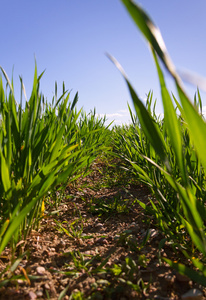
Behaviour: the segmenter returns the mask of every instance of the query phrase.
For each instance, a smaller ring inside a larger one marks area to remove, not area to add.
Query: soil
[[[140,200],[149,207],[152,196],[150,191],[140,183],[133,181],[119,168],[118,175],[112,165],[102,161],[98,161],[93,164],[92,171],[88,176],[80,178],[75,183],[67,185],[62,191],[56,191],[56,199],[61,202],[55,213],[54,199],[52,195],[47,199],[46,210],[42,219],[40,228],[31,232],[26,241],[22,240],[18,243],[15,255],[16,259],[23,253],[27,252],[18,262],[16,269],[14,267],[10,249],[6,248],[0,257],[0,274],[6,267],[13,266],[3,274],[0,283],[0,299],[14,300],[27,299],[116,299],[124,300],[129,299],[181,299],[182,295],[192,288],[198,288],[206,296],[206,290],[175,271],[165,262],[161,258],[166,257],[174,261],[187,261],[181,252],[175,251],[167,242],[162,249],[159,244],[165,237],[159,230],[153,217],[146,215],[143,209],[134,199]]]

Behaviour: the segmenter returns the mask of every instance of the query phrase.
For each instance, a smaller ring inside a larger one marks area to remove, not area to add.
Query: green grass
[[[190,270],[177,263],[173,263],[167,259],[167,262],[177,269],[180,273],[184,273],[201,284],[206,285],[205,261],[206,255],[206,236],[205,223],[206,219],[205,196],[205,177],[206,159],[205,155],[206,143],[205,137],[206,133],[206,124],[202,114],[202,104],[200,95],[198,90],[193,103],[188,97],[181,81],[169,56],[159,30],[151,19],[138,4],[130,0],[122,0],[122,2],[150,46],[156,66],[160,84],[164,113],[163,119],[159,120],[152,108],[152,93],[148,94],[146,108],[142,103],[120,65],[112,56],[108,56],[121,72],[128,87],[136,112],[136,116],[131,115],[133,123],[129,128],[116,128],[115,150],[128,164],[128,170],[133,173],[136,177],[150,188],[155,196],[157,203],[151,200],[152,209],[146,207],[144,203],[139,202],[144,209],[155,216],[160,228],[173,243],[181,249],[186,256],[185,248],[189,253],[189,257],[196,255],[192,260],[193,264],[199,271]],[[160,64],[162,62],[174,80],[179,97],[179,101],[168,92]],[[186,232],[191,236],[190,244],[182,232]],[[202,260],[197,259],[201,253]],[[191,247],[194,253],[190,252]]]
[[[98,171],[107,173],[103,181],[92,186],[94,190],[103,187],[110,187],[117,183],[126,184],[121,180],[121,169],[128,172],[128,183],[133,179],[141,182],[150,189],[154,197],[150,199],[151,206],[147,206],[139,200],[135,200],[144,208],[146,213],[154,216],[158,227],[164,233],[165,239],[160,242],[160,249],[168,241],[173,247],[174,251],[178,248],[193,265],[193,268],[162,258],[181,273],[206,287],[206,207],[205,203],[206,195],[205,179],[206,161],[205,151],[206,147],[206,125],[202,112],[202,100],[198,89],[193,101],[187,96],[182,83],[168,54],[159,30],[151,19],[138,4],[130,0],[121,0],[123,4],[150,46],[156,67],[160,85],[164,114],[162,118],[156,115],[155,110],[156,102],[151,91],[148,93],[146,105],[144,105],[118,62],[112,56],[108,55],[124,77],[134,105],[135,115],[129,106],[132,124],[110,129],[105,124],[106,118],[97,118],[95,110],[87,114],[81,110],[77,111],[76,106],[78,93],[70,103],[70,95],[63,84],[62,95],[58,98],[56,84],[54,97],[50,104],[40,92],[40,83],[43,73],[37,76],[37,67],[35,66],[33,86],[30,98],[23,104],[24,85],[20,77],[21,97],[18,103],[13,90],[13,82],[9,80],[5,71],[1,68],[2,73],[6,81],[6,87],[0,77],[0,235],[0,255],[7,245],[15,251],[15,247],[19,240],[26,239],[32,229],[37,228],[45,211],[44,206],[45,202],[58,209],[62,198],[55,195],[65,189],[66,185],[89,173],[91,164],[99,156],[105,153],[110,157],[118,157],[125,162],[120,169],[118,163]],[[131,204],[119,196],[109,199],[90,199],[87,205],[91,213],[99,216],[128,213]],[[137,266],[129,257],[122,266],[115,265],[109,271],[114,277],[114,286],[120,281],[138,290],[140,286],[132,281]],[[58,229],[74,239],[82,236],[83,224],[81,218],[69,225],[65,222],[57,223]],[[161,62],[166,67],[176,85],[178,97],[169,93],[161,66]],[[84,257],[71,252],[71,256],[77,269],[87,267]],[[120,235],[120,242],[130,244],[131,247],[138,248],[130,239],[129,232]],[[109,293],[113,293],[109,282],[98,283],[107,287]],[[83,299],[81,294],[76,294],[70,299]],[[11,274],[16,267],[14,263],[11,267]],[[123,272],[126,278],[120,277]],[[98,270],[102,269],[103,263]]]
[[[9,80],[5,71],[1,69],[6,80],[6,84],[10,86],[10,91],[4,88],[2,77],[0,79],[0,114],[1,118],[0,145],[0,197],[1,201],[0,208],[0,254],[9,243],[14,249],[17,242],[28,235],[31,230],[39,226],[39,222],[44,212],[44,201],[49,192],[53,192],[58,187],[59,190],[64,187],[64,183],[68,183],[75,180],[80,176],[87,174],[89,166],[99,154],[109,150],[109,129],[105,125],[106,118],[97,118],[95,111],[87,115],[82,110],[78,111],[75,107],[78,100],[78,94],[76,94],[72,102],[69,102],[70,94],[66,91],[63,83],[63,91],[61,96],[57,99],[57,84],[55,87],[55,95],[52,100],[51,104],[45,101],[44,97],[40,92],[40,81],[43,74],[37,75],[37,67],[35,67],[34,79],[32,92],[30,97],[23,108],[23,99],[24,88],[22,80],[20,81],[21,85],[21,96],[19,104],[14,96],[13,85]],[[56,201],[56,208],[59,203]]]

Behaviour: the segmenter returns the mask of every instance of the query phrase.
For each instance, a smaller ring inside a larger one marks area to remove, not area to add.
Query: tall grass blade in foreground
[[[160,82],[164,113],[163,127],[159,126],[163,130],[159,130],[156,121],[151,115],[151,111],[146,109],[135,92],[121,66],[115,59],[110,56],[111,59],[121,72],[128,86],[134,105],[141,129],[144,133],[145,137],[152,146],[159,157],[159,160],[150,150],[147,155],[141,154],[142,150],[141,147],[137,147],[137,151],[140,151],[139,160],[144,159],[150,171],[151,167],[154,171],[150,173],[151,179],[147,179],[147,176],[144,170],[146,166],[138,167],[138,163],[130,162],[138,174],[146,181],[150,182],[150,185],[160,203],[160,207],[165,208],[169,212],[168,207],[174,213],[174,217],[165,215],[163,211],[160,210],[151,202],[156,215],[162,225],[164,218],[168,220],[173,219],[169,229],[167,225],[162,226],[163,230],[168,233],[170,230],[170,236],[176,241],[174,229],[186,228],[196,248],[206,257],[206,243],[205,228],[204,224],[206,220],[204,197],[199,198],[199,195],[203,196],[204,190],[204,181],[199,181],[199,177],[200,171],[205,179],[206,159],[204,152],[206,148],[206,125],[196,106],[192,104],[183,88],[182,83],[168,54],[167,50],[160,32],[151,19],[140,6],[130,0],[122,0],[129,13],[150,45],[156,65]],[[181,113],[180,118],[177,114],[166,86],[163,74],[158,61],[161,60],[173,78],[175,82],[180,99],[180,103],[175,99]],[[168,182],[174,195],[178,201],[174,201],[168,202],[169,196],[166,199],[161,191],[161,186],[160,182],[164,180]],[[201,275],[196,277],[201,279],[201,284],[205,284],[202,275],[205,276],[204,271],[203,262],[197,263],[196,258],[191,261],[198,268]],[[184,268],[177,264],[169,263],[183,272]],[[198,173],[198,177],[194,177],[194,163]],[[194,279],[194,273],[187,272],[188,275],[192,274]],[[134,157],[134,151],[129,154]],[[155,171],[156,177],[152,176]],[[174,227],[175,222],[178,227]],[[198,181],[203,184],[197,184]],[[188,173],[191,169],[192,173]]]
[[[188,126],[190,130],[190,133],[199,156],[206,169],[206,157],[204,154],[204,149],[206,149],[206,142],[205,138],[206,132],[206,125],[202,118],[195,108],[192,104],[185,92],[181,82],[180,78],[175,70],[175,67],[168,54],[166,47],[159,29],[153,22],[149,16],[143,11],[139,5],[130,0],[121,0],[124,4],[131,16],[150,45],[155,51],[160,59],[163,63],[175,81],[179,95],[182,106],[184,110],[185,116]]]

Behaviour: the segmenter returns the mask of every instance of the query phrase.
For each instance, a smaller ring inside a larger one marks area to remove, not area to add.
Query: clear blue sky
[[[122,4],[120,0],[45,0],[41,1],[27,0],[10,0],[1,2],[1,14],[0,23],[1,33],[0,64],[10,77],[14,66],[14,82],[16,98],[19,101],[19,74],[23,77],[28,97],[31,91],[34,69],[34,57],[36,57],[37,65],[39,74],[46,69],[45,73],[41,82],[41,90],[50,102],[54,93],[54,85],[57,80],[60,96],[62,89],[62,82],[64,81],[67,89],[71,90],[71,101],[78,90],[79,94],[78,108],[83,107],[88,112],[95,107],[98,114],[107,114],[109,120],[114,119],[118,122],[127,122],[129,119],[127,107],[127,101],[131,104],[129,93],[123,79],[118,71],[105,55],[106,51],[118,60],[124,68],[140,97],[144,99],[151,88],[154,93],[154,97],[158,99],[157,112],[161,112],[161,102],[156,71],[150,52],[144,40]],[[161,0],[145,0],[139,2],[146,10],[160,29],[171,57],[177,68],[190,70],[198,73],[206,77],[206,20],[205,16],[206,8],[206,1],[178,0],[169,1]],[[205,94],[201,92],[204,106],[206,105]],[[196,88],[189,88],[189,94],[194,94]],[[167,74],[169,87],[171,82]]]

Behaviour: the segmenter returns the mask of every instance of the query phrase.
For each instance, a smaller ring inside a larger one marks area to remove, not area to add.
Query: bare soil
[[[39,229],[31,232],[26,241],[22,241],[17,245],[16,258],[27,250],[27,254],[23,257],[15,271],[7,270],[2,276],[0,283],[7,279],[7,283],[0,288],[0,299],[14,300],[27,299],[116,299],[124,300],[129,299],[180,299],[183,294],[192,288],[198,288],[206,296],[206,290],[170,268],[160,257],[166,257],[178,261],[186,261],[185,257],[179,252],[175,252],[167,242],[164,247],[159,250],[160,241],[164,240],[164,236],[159,230],[153,217],[145,215],[144,211],[134,199],[138,199],[150,206],[149,197],[153,197],[145,186],[126,177],[124,172],[119,170],[117,175],[114,167],[99,161],[92,166],[92,171],[87,177],[81,178],[74,184],[65,186],[64,192],[56,192],[57,196],[62,199],[58,212],[54,213],[54,207],[46,205],[46,211]],[[10,249],[6,248],[0,259],[0,271],[13,264]],[[147,232],[151,235],[146,243]]]

